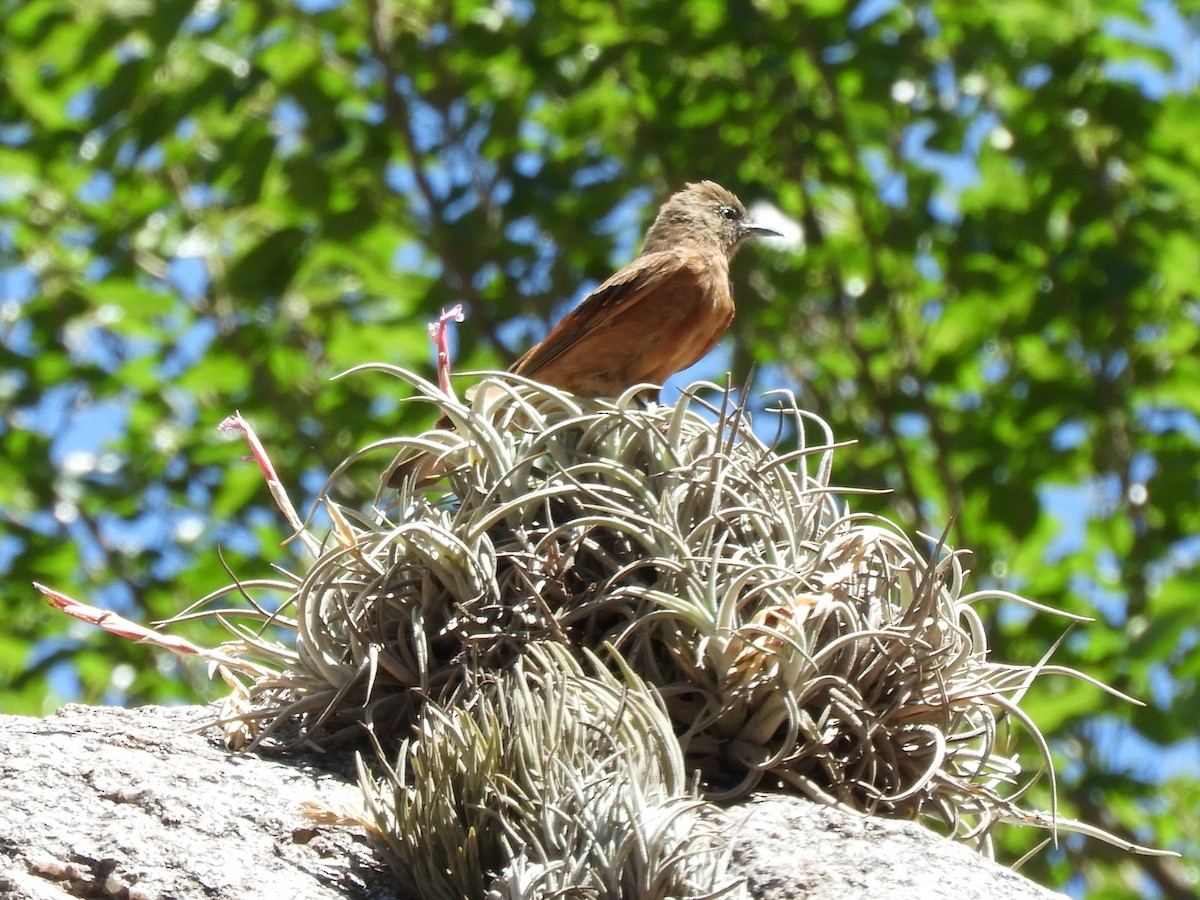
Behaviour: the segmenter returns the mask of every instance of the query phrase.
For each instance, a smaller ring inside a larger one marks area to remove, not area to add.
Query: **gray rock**
[[[75,705],[44,719],[0,715],[0,896],[33,900],[79,896],[229,900],[262,897],[363,900],[398,897],[394,878],[356,829],[316,827],[301,815],[301,803],[312,800],[339,809],[359,802],[359,792],[348,772],[333,775],[314,764],[312,757],[285,761],[229,752],[194,730],[215,715],[205,707],[94,708]]]
[[[732,869],[746,876],[750,896],[772,900],[843,900],[850,898],[884,898],[891,900],[964,900],[975,897],[990,900],[1045,900],[1062,897],[985,858],[969,848],[934,833],[914,822],[869,817],[826,807],[794,797],[759,795],[729,810],[734,837]]]
[[[119,709],[69,706],[44,719],[0,715],[0,896],[21,900],[92,896],[152,900],[224,900],[285,897],[300,900],[402,898],[397,882],[358,829],[316,825],[301,813],[305,801],[336,810],[358,807],[359,795],[347,754],[275,759],[229,752],[195,729],[214,715],[205,707]],[[750,896],[764,900],[885,897],[889,900],[953,898],[1049,898],[1058,896],[913,823],[879,820],[821,807],[796,797],[761,796],[730,808],[733,871],[745,875]]]

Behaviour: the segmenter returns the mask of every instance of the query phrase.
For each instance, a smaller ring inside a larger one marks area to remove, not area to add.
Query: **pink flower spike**
[[[460,323],[465,320],[462,303],[453,305],[450,310],[443,310],[438,321],[429,323],[427,330],[430,337],[435,343],[437,348],[437,365],[439,386],[443,393],[449,396],[453,396],[450,378],[450,356],[448,344],[448,323],[452,321]]]
[[[33,586],[45,596],[52,606],[77,619],[101,628],[110,633],[133,641],[145,643],[181,655],[193,655],[252,675],[261,676],[269,674],[269,670],[251,661],[230,656],[220,651],[199,646],[181,637],[165,634],[152,630],[112,612],[84,603],[58,591],[35,582]]]
[[[238,411],[227,417],[219,424],[218,429],[224,431],[242,431],[253,455],[245,458],[255,460],[268,484],[279,483],[279,479],[270,460],[260,440],[251,425]]]
[[[308,532],[304,522],[300,518],[293,505],[268,456],[262,443],[251,425],[238,411],[223,420],[218,427],[221,431],[241,431],[251,449],[252,455],[244,458],[254,460],[258,465],[270,492],[278,507],[315,559],[320,556],[320,542]]]
[[[60,592],[35,582],[33,586],[46,596],[51,605],[77,619],[102,628],[118,636],[137,641],[156,635],[143,627],[115,613],[83,603]]]

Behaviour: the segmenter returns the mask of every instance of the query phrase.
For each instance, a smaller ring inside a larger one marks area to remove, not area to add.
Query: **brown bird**
[[[749,219],[742,203],[730,191],[708,180],[687,185],[663,204],[648,231],[639,256],[596,288],[539,343],[517,360],[510,371],[583,396],[612,397],[638,382],[660,383],[703,357],[724,335],[735,313],[729,278],[729,262],[741,241],[752,235],[779,235]]]
[[[738,197],[712,181],[690,183],[663,204],[646,235],[640,255],[594,290],[542,340],[513,364],[510,371],[575,394],[593,397],[615,397],[632,385],[644,382],[658,384],[694,363],[714,347],[727,330],[735,311],[729,280],[729,262],[742,240],[753,235],[780,235],[751,221]],[[397,486],[403,478],[429,468],[429,459],[412,458],[395,462],[382,479],[389,486]]]

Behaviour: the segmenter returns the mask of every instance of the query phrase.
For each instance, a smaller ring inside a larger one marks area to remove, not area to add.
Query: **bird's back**
[[[603,283],[511,368],[515,372],[574,393],[590,396],[615,396],[634,383],[647,382],[661,383],[673,374],[697,361],[717,343],[733,317],[734,308],[729,288],[727,259],[724,254],[685,247],[643,254]]]

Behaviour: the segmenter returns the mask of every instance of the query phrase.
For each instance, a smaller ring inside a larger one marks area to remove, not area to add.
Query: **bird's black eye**
[[[718,207],[718,211],[726,220],[737,220],[741,218],[740,213],[735,209],[728,206],[722,205]]]

